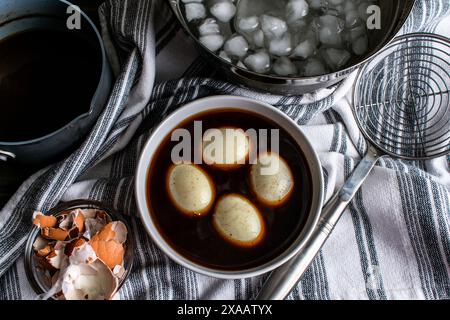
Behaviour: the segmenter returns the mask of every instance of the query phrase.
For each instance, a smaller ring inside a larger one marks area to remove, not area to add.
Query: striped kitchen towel
[[[24,245],[31,223],[32,212],[37,209],[45,211],[59,202],[79,198],[103,200],[126,214],[132,227],[131,234],[136,239],[135,268],[118,295],[120,299],[250,299],[256,295],[266,276],[234,281],[224,281],[196,274],[172,262],[155,246],[147,235],[138,217],[133,190],[134,173],[140,150],[156,124],[172,111],[191,100],[214,94],[230,94],[250,97],[268,102],[294,119],[311,140],[320,156],[325,175],[327,200],[335,192],[354,168],[364,150],[363,140],[353,119],[347,94],[354,82],[354,74],[339,85],[309,95],[286,97],[259,93],[224,81],[199,57],[191,42],[180,29],[165,0],[109,0],[100,7],[101,24],[111,63],[116,74],[116,82],[107,105],[85,143],[65,160],[40,171],[26,181],[0,212],[0,299],[32,299],[36,297],[25,277],[23,257]],[[449,157],[431,161],[407,162],[388,158],[381,160],[345,213],[327,242],[289,299],[450,299],[450,233],[449,229],[450,197]],[[450,12],[449,0],[417,1],[413,12],[402,32],[448,30],[438,22]]]

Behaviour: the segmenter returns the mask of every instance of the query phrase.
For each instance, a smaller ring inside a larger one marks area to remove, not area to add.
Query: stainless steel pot
[[[107,101],[112,85],[113,77],[100,34],[94,24],[87,15],[81,12],[81,32],[90,38],[98,44],[98,50],[101,51],[102,61],[101,73],[96,91],[92,98],[90,106],[80,106],[80,115],[65,126],[50,134],[27,141],[13,142],[0,141],[0,161],[7,160],[25,164],[42,164],[53,160],[73,148],[89,132]],[[0,5],[0,41],[5,38],[17,33],[36,28],[43,28],[60,29],[66,28],[66,21],[68,17],[67,9],[71,4],[64,0],[1,0]],[[27,129],[18,126],[18,131]],[[62,106],[65,101],[61,101]]]
[[[312,77],[301,77],[297,78],[289,77],[283,77],[259,74],[233,65],[218,57],[201,44],[188,26],[183,16],[180,6],[180,0],[168,0],[171,6],[175,15],[185,30],[195,42],[206,59],[210,61],[212,65],[217,66],[227,77],[236,82],[253,88],[278,94],[291,95],[301,94],[315,91],[319,89],[328,87],[342,80],[362,64],[369,60],[393,40],[395,36],[404,24],[413,7],[415,0],[380,0],[381,16],[381,30],[372,30],[369,35],[369,42],[370,50],[365,56],[359,59],[351,61],[349,66],[342,70],[333,73]]]

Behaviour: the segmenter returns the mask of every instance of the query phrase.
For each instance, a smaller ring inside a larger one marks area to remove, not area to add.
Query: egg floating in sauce
[[[166,185],[169,196],[176,208],[185,214],[193,216],[200,216],[207,213],[210,209],[214,201],[215,195],[215,188],[208,174],[199,167],[191,164],[179,164],[170,166],[166,180]]]
[[[244,165],[249,156],[251,147],[250,139],[249,138],[242,129],[230,127],[223,127],[219,128],[208,129],[203,136],[203,148],[202,152],[203,156],[203,160],[206,164],[218,169],[225,170],[230,170],[238,168]]]
[[[242,196],[237,194],[228,194],[221,197],[218,201],[213,214],[213,224],[218,233],[224,238],[233,244],[243,247],[251,247],[256,245],[261,242],[264,237],[265,231],[264,221],[259,211],[249,200]]]
[[[260,201],[267,206],[275,207],[283,205],[289,198],[294,188],[294,180],[292,172],[285,160],[276,153],[272,152],[265,152],[260,154],[256,164],[252,165],[250,172],[250,185],[252,190],[258,199]]]

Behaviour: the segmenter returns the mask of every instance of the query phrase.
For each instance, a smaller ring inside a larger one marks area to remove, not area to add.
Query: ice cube
[[[273,70],[277,75],[284,76],[294,75],[298,72],[297,71],[296,67],[289,58],[285,57],[281,57],[275,61],[273,66]]]
[[[341,33],[344,29],[345,21],[335,16],[327,14],[319,17],[315,19],[313,28],[318,31],[318,35],[319,41],[325,45],[339,48],[343,48],[343,41]]]
[[[289,56],[292,51],[292,41],[291,34],[287,32],[279,38],[275,38],[269,41],[269,51],[272,55],[281,56]]]
[[[244,60],[244,64],[251,70],[258,73],[262,73],[262,74],[266,73],[270,70],[271,66],[271,60],[269,55],[266,51],[262,50],[250,55]]]
[[[214,52],[220,49],[222,46],[224,42],[224,38],[222,35],[218,34],[212,34],[210,35],[200,36],[199,40],[202,44],[210,50]]]
[[[252,41],[253,39],[253,44],[257,47],[264,47],[265,37],[263,32],[260,28],[259,30],[256,30],[253,34]]]
[[[340,33],[344,29],[345,23],[343,20],[338,17],[333,15],[328,14],[318,17],[316,20],[316,25],[320,28],[326,27],[330,29],[332,32],[336,33]]]
[[[239,19],[238,24],[238,30],[244,33],[250,33],[255,31],[259,26],[259,20],[257,16],[249,16],[251,17],[241,18]]]
[[[203,4],[194,2],[189,3],[185,4],[185,8],[186,18],[188,22],[205,18],[206,16],[206,10]]]
[[[220,28],[215,19],[209,18],[208,18],[204,20],[204,21],[199,27],[199,32],[200,36],[210,35],[215,34],[220,34]]]
[[[324,49],[323,56],[327,64],[335,71],[341,68],[348,62],[352,55],[348,52],[349,51],[332,48]]]
[[[282,36],[288,30],[286,22],[282,20],[279,18],[269,15],[264,14],[260,18],[261,28],[263,31],[266,37],[271,38],[278,38]]]
[[[346,28],[352,28],[356,26],[361,23],[361,20],[358,12],[356,11],[358,10],[349,10],[351,11],[347,11],[345,17],[345,24]]]
[[[236,8],[232,1],[228,0],[221,0],[213,5],[210,9],[211,14],[215,17],[220,21],[226,23],[228,22],[235,16],[236,12]]]
[[[340,5],[344,3],[345,0],[328,0],[328,4],[335,7]]]
[[[293,58],[294,57],[299,57],[305,59],[310,57],[314,55],[316,52],[317,47],[316,46],[317,44],[315,40],[311,38],[309,38],[299,43],[294,49],[292,53]]]
[[[366,35],[367,30],[365,26],[366,25],[358,25],[351,29],[350,29],[347,31],[348,35],[348,41],[353,43],[354,42],[359,38],[364,35]]]
[[[290,22],[289,25],[290,31],[293,33],[300,33],[300,35],[303,31],[305,29],[309,27],[309,22],[308,24],[307,18],[303,18],[305,19],[300,19],[293,22]]]
[[[342,5],[343,5],[346,0],[327,0],[328,6],[334,8],[338,7]]]
[[[322,4],[322,0],[308,0],[309,6],[311,8],[315,10],[319,10],[323,8],[325,6]]]
[[[343,40],[341,34],[340,34],[333,29],[329,27],[323,27],[319,29],[319,38],[320,42],[328,46],[336,47],[338,48],[342,48],[343,46]]]
[[[315,58],[309,58],[304,66],[303,73],[303,74],[308,77],[312,76],[316,76],[326,74],[326,72],[327,72],[325,67],[319,59]]]
[[[244,37],[240,35],[234,35],[228,39],[225,43],[224,48],[225,52],[231,57],[235,57],[240,59],[244,58],[247,54],[249,47],[248,43]]]
[[[232,60],[231,59],[226,52],[222,50],[221,52],[220,50],[219,57],[226,61],[231,63]]]
[[[368,7],[372,5],[372,3],[367,1],[364,1],[360,3],[358,7],[358,10],[360,17],[363,21],[367,21],[368,16],[369,18],[369,13],[367,12],[368,8]]]
[[[347,0],[344,6],[344,11],[347,12],[354,10],[358,9],[357,8],[355,2],[352,0]]]
[[[286,5],[286,15],[287,21],[288,23],[292,23],[303,18],[308,15],[309,11],[309,7],[308,3],[304,0],[289,0],[289,1]]]
[[[356,55],[361,56],[365,54],[367,52],[368,48],[368,40],[367,36],[363,35],[357,39],[352,43],[352,50]]]

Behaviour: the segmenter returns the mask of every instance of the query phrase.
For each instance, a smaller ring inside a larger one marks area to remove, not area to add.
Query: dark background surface
[[[18,188],[21,184],[24,181],[31,175],[40,169],[40,167],[22,166],[16,164],[6,163],[0,161],[0,210],[12,195]],[[72,0],[71,2],[80,6],[82,10],[86,12],[96,24],[98,28],[98,16],[97,11],[98,7],[104,0]]]

